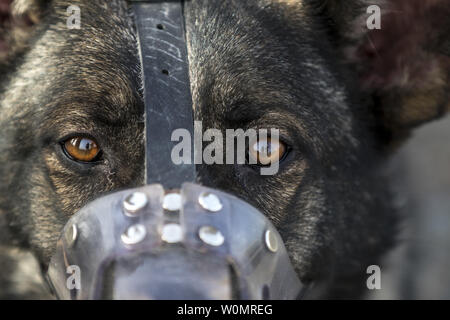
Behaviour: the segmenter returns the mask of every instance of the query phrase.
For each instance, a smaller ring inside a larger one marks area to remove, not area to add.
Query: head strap
[[[182,1],[135,1],[131,1],[135,17],[143,76],[146,129],[146,184],[159,183],[168,189],[180,187],[183,182],[194,182],[196,174],[193,160],[188,164],[176,164],[172,161],[171,154],[173,148],[178,142],[171,139],[173,131],[180,128],[186,129],[193,138],[193,114],[185,33]]]

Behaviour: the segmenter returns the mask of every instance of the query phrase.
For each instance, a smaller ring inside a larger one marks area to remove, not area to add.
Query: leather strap
[[[167,189],[179,188],[183,182],[194,182],[196,176],[193,158],[193,115],[189,76],[188,61],[184,25],[183,8],[182,1],[140,1],[132,0],[132,4],[138,36],[141,62],[143,73],[144,95],[146,126],[146,184],[160,183]],[[176,164],[172,161],[171,154],[173,147],[180,142],[171,140],[172,132],[179,128],[183,128],[189,131],[191,138],[191,160],[189,164]]]

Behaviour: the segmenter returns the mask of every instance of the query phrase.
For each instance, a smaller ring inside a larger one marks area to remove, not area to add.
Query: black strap
[[[175,164],[171,158],[172,149],[178,142],[171,142],[171,136],[173,131],[179,128],[183,128],[189,131],[191,136],[191,152],[193,156],[193,115],[185,34],[182,1],[140,1],[132,0],[139,43],[141,61],[143,73],[146,128],[146,184],[161,183],[166,189],[179,188],[183,182],[194,182],[196,174],[192,156],[190,164]]]

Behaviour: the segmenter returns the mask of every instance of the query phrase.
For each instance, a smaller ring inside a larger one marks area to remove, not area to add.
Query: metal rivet
[[[73,246],[78,236],[78,230],[76,224],[72,224],[72,226],[67,229],[65,236],[67,244],[69,247]]]
[[[162,233],[161,239],[166,242],[169,243],[176,243],[181,241],[183,237],[183,234],[182,229],[180,225],[175,223],[169,223],[163,226]]]
[[[121,238],[122,242],[128,245],[136,244],[140,242],[145,238],[146,234],[146,227],[141,224],[137,224],[130,226],[121,236]]]
[[[209,226],[204,226],[199,229],[199,236],[202,241],[212,246],[219,246],[223,244],[225,239],[221,232],[217,229],[215,227]]]
[[[165,195],[163,199],[163,207],[165,210],[172,211],[177,211],[181,209],[182,203],[181,195],[178,193],[169,193]]]
[[[124,201],[123,204],[126,213],[134,215],[136,213],[147,205],[148,201],[147,195],[145,193],[141,192],[133,192],[133,193],[127,196]]]
[[[278,242],[276,236],[271,230],[267,230],[265,233],[265,243],[267,248],[272,252],[276,252],[278,249]]]
[[[204,192],[199,196],[198,200],[199,204],[206,210],[207,210],[211,212],[216,212],[220,211],[223,207],[223,206],[219,198],[214,194],[208,192]]]

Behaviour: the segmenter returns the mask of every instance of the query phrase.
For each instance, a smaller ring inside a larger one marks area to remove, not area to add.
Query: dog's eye
[[[287,151],[287,147],[283,142],[273,139],[269,138],[260,139],[251,145],[249,151],[250,162],[256,163],[256,164],[264,166],[268,166],[283,159]]]
[[[93,139],[81,136],[75,136],[77,137],[72,137],[64,141],[62,145],[67,155],[74,160],[84,162],[91,162],[96,161],[100,153],[100,149],[97,143]]]

